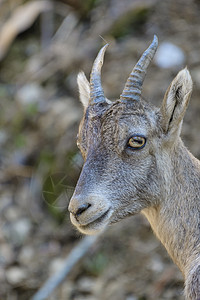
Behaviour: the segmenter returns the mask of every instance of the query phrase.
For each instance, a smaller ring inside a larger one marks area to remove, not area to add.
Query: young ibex
[[[84,107],[84,115],[80,125],[78,137],[78,145],[85,161],[82,171],[73,196],[70,202],[69,209],[72,223],[84,234],[95,234],[104,230],[107,225],[118,221],[131,215],[142,212],[149,221],[154,231],[184,275],[185,281],[185,293],[186,299],[195,300],[200,299],[200,163],[185,147],[180,137],[182,122],[192,90],[192,80],[189,72],[186,68],[179,72],[167,90],[161,107],[157,108],[142,100],[141,95],[142,86],[147,68],[155,53],[158,45],[157,36],[140,58],[130,75],[119,99],[113,102],[105,98],[101,83],[101,70],[104,54],[108,44],[101,49],[93,65],[89,84],[83,72],[78,75],[78,82],[81,100]]]

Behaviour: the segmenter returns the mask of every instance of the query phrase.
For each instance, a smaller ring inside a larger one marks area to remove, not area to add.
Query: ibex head
[[[192,88],[192,83],[190,75],[187,69],[182,70],[173,81],[166,92],[161,108],[154,107],[141,99],[142,86],[148,66],[156,51],[158,43],[156,35],[151,44],[138,61],[126,82],[125,87],[119,99],[113,102],[105,98],[101,83],[101,70],[104,54],[108,44],[101,49],[93,65],[89,84],[83,72],[78,75],[78,82],[81,100],[84,107],[84,115],[79,127],[78,144],[85,162],[73,196],[70,202],[69,209],[72,223],[84,234],[95,234],[103,230],[107,225],[118,221],[126,217],[140,212],[146,208],[158,205],[162,198],[164,179],[163,173],[167,163],[164,158],[171,154],[176,144],[180,142],[179,136],[181,127],[182,119],[186,109]]]

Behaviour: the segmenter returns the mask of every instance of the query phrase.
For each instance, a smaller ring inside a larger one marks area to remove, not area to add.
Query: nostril
[[[75,215],[77,218],[79,216],[91,206],[91,204],[87,203],[85,203],[81,205],[76,212]]]

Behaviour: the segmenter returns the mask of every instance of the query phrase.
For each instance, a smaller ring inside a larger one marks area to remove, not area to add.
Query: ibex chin
[[[80,94],[80,99],[84,107],[84,115],[79,128],[78,145],[85,161],[79,180],[69,206],[71,220],[80,232],[91,235],[96,234],[104,230],[108,224],[117,222],[127,217],[141,212],[149,221],[153,230],[182,272],[185,279],[185,298],[192,300],[200,300],[200,163],[185,147],[180,137],[182,122],[192,91],[192,80],[189,72],[186,68],[179,72],[166,91],[163,102],[160,108],[155,107],[141,99],[142,86],[148,66],[156,51],[158,43],[156,35],[151,44],[138,61],[126,82],[125,87],[119,99],[115,101],[110,101],[105,97],[101,84],[101,69],[107,44],[99,52],[93,65],[89,84],[83,72],[78,75],[78,83]]]

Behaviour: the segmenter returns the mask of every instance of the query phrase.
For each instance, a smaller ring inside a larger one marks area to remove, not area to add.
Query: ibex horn
[[[148,67],[150,63],[154,56],[158,46],[158,39],[156,35],[154,35],[154,38],[151,44],[143,54],[137,63],[129,76],[129,77],[126,83],[123,91],[119,98],[122,100],[134,100],[139,101],[141,97],[141,92],[143,83],[146,73]]]
[[[93,64],[93,65],[90,77],[90,101],[94,103],[104,102],[106,101],[105,98],[103,89],[101,83],[101,69],[103,64],[104,56],[106,50],[108,46],[108,44],[106,44],[106,45],[102,47],[97,56]]]

